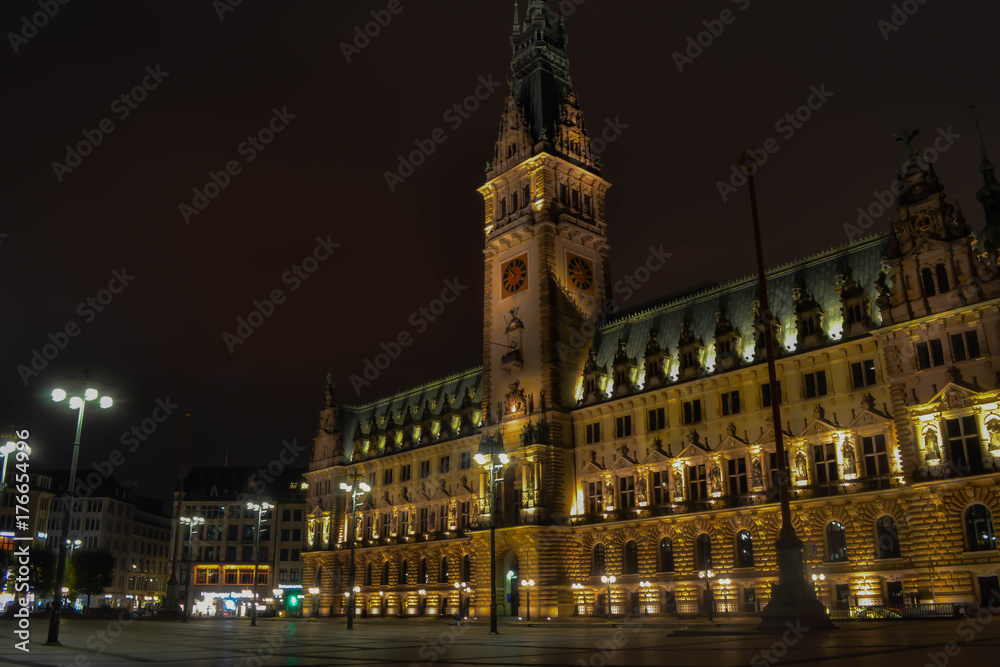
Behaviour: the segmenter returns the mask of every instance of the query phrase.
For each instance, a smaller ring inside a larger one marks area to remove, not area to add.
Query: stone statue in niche
[[[709,475],[710,487],[712,494],[721,493],[722,492],[722,476],[720,467],[716,464],[711,470]]]
[[[856,474],[857,471],[856,466],[856,459],[854,446],[848,443],[843,446],[842,453],[844,464],[844,470],[845,474]]]
[[[942,458],[938,441],[938,435],[936,429],[927,429],[924,433],[924,447],[927,460],[939,460]]]
[[[637,490],[638,500],[639,503],[644,503],[648,502],[648,495],[646,475],[642,474],[640,477]]]
[[[759,488],[763,486],[763,479],[761,462],[759,458],[754,458],[751,467],[751,472],[752,486],[755,488]]]
[[[605,482],[605,500],[606,504],[613,504],[615,489],[613,479],[607,479]]]
[[[989,449],[993,451],[1000,450],[1000,419],[992,419],[986,423],[986,429],[989,435]]]
[[[683,500],[684,496],[684,488],[683,475],[675,471],[672,475],[673,476],[674,490],[674,496],[676,500]]]
[[[799,480],[808,480],[807,461],[805,455],[800,452],[797,455],[795,459],[795,469],[796,475]]]

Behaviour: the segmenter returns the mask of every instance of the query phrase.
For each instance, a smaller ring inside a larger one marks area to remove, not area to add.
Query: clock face
[[[593,270],[590,262],[582,257],[572,255],[568,257],[567,268],[569,282],[577,289],[583,291],[591,291],[593,284]]]
[[[526,255],[523,255],[508,262],[503,266],[501,280],[504,293],[508,295],[514,294],[525,289],[527,285],[527,264]]]

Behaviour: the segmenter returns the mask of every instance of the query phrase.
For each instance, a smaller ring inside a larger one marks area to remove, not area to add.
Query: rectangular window
[[[635,477],[630,475],[619,478],[619,509],[630,509],[635,507]]]
[[[667,470],[654,472],[652,478],[653,504],[658,505],[670,502],[670,497],[669,474]]]
[[[380,535],[383,537],[387,537],[390,535],[391,515],[390,513],[382,513],[381,516],[381,530]]]
[[[940,339],[934,339],[928,342],[920,343],[916,344],[918,367],[921,370],[943,365],[944,363],[943,347]]]
[[[584,195],[584,207],[583,212],[585,216],[590,216],[592,212],[591,210],[592,206],[591,195]]]
[[[291,520],[291,510],[289,509],[283,509],[282,512],[282,521],[286,522]]]
[[[283,562],[289,560],[288,555],[289,557],[289,550],[287,549],[280,549],[279,556],[279,560]]]
[[[279,579],[278,577],[279,582],[285,582],[288,580],[287,577],[287,573],[288,573],[287,569],[280,569],[279,572]]]
[[[465,530],[469,526],[471,511],[471,501],[465,501],[460,504],[459,525],[459,530]]]
[[[804,374],[806,398],[816,398],[827,394],[827,384],[825,371],[818,371],[814,373]]]
[[[631,416],[625,416],[616,418],[616,437],[618,438],[627,437],[632,435],[632,423]]]
[[[471,468],[472,456],[471,451],[465,451],[460,453],[460,469],[464,470]]]
[[[430,474],[430,460],[425,460],[420,462],[420,478],[427,478]]]
[[[694,399],[696,400],[684,402],[683,406],[684,418],[684,423],[688,424],[699,423],[702,419],[701,403],[700,399]]]
[[[648,410],[648,431],[654,431],[665,428],[665,409],[662,407]]]
[[[299,581],[299,577],[300,571],[299,569],[290,569],[290,581],[294,583]]]
[[[580,206],[580,196],[579,198],[580,192],[574,188],[572,191],[572,208],[579,210]]]
[[[439,472],[443,474],[450,472],[450,463],[451,459],[450,456],[443,456],[440,460]]]
[[[886,443],[886,439],[884,435],[879,434],[871,437],[863,437],[862,442],[865,464],[866,474],[870,477],[888,475],[890,472]]]
[[[588,482],[588,506],[587,504],[588,513],[595,514],[603,511],[603,493],[604,483],[601,481]]]
[[[423,507],[418,510],[418,527],[417,531],[420,533],[428,533],[428,520],[429,508]]]
[[[746,458],[727,460],[729,488],[730,495],[742,495],[748,493],[747,471]]]
[[[564,205],[568,205],[568,190],[566,185],[560,183],[559,189],[559,193],[560,203]]]
[[[238,570],[234,568],[228,568],[224,570],[224,583],[227,584],[233,585],[238,583]]]
[[[876,384],[875,362],[872,358],[861,362],[852,363],[851,367],[853,386],[855,388],[862,388]]]
[[[837,463],[836,449],[833,443],[820,444],[813,447],[816,476],[817,483],[824,483],[836,481],[839,479]]]
[[[708,498],[706,465],[696,465],[688,466],[689,498],[692,500],[703,500]]]
[[[410,481],[411,477],[411,465],[407,464],[401,467],[400,481],[405,482]]]
[[[722,394],[722,414],[725,416],[739,414],[740,412],[740,400],[739,391],[733,391]]]
[[[765,408],[771,407],[771,382],[762,382],[760,386],[760,407]],[[777,396],[777,401],[780,406],[781,402],[781,380],[778,380],[775,384],[775,393]]]
[[[980,356],[980,350],[977,332],[973,331],[966,331],[968,332],[950,335],[953,358],[957,362],[976,358]]]
[[[291,549],[291,561],[296,562],[300,560],[300,549]]]
[[[388,469],[383,471],[383,485],[391,485],[393,482],[393,469]]]
[[[407,511],[402,511],[399,513],[400,521],[400,535],[405,535],[409,534],[410,526],[410,513]]]
[[[949,454],[958,475],[974,474],[983,472],[982,453],[980,443],[980,438],[975,416],[966,416],[958,418],[946,420]]]
[[[586,424],[586,444],[592,444],[597,443],[601,441],[600,425],[599,421],[591,424]]]
[[[290,529],[282,529],[280,535],[280,541],[285,542],[289,541],[290,537]]]

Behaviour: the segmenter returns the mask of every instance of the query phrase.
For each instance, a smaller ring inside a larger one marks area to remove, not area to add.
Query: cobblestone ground
[[[10,619],[0,621],[0,665],[137,665],[159,663],[190,666],[337,665],[637,665],[698,666],[829,665],[915,667],[957,665],[995,665],[1000,654],[1000,623],[987,616],[960,621],[931,621],[845,622],[835,631],[822,633],[792,626],[781,636],[755,634],[751,622],[725,622],[718,625],[633,619],[612,625],[589,622],[526,625],[501,623],[499,636],[488,635],[488,624],[479,621],[455,627],[431,619],[359,621],[353,631],[346,631],[343,620],[262,620],[255,629],[245,621],[211,620],[180,622],[63,620],[60,646],[44,646],[46,621],[32,619],[30,653],[15,649],[15,626]]]

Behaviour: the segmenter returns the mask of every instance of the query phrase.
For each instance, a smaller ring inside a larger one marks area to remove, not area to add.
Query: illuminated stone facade
[[[874,236],[768,271],[771,313],[760,313],[756,281],[748,278],[624,313],[607,300],[625,297],[629,284],[609,276],[605,194],[607,189],[568,76],[564,24],[551,18],[542,0],[532,0],[525,20],[515,22],[512,87],[484,187],[485,269],[483,367],[362,407],[339,406],[330,385],[310,466],[306,586],[319,586],[319,614],[344,614],[349,569],[350,507],[340,484],[358,473],[373,490],[357,499],[357,606],[370,615],[489,613],[489,483],[474,459],[482,441],[500,431],[509,460],[496,489],[498,600],[501,615],[525,613],[520,579],[534,579],[530,612],[537,617],[602,613],[608,591],[600,576],[613,573],[612,611],[691,612],[703,609],[701,570],[716,571],[715,598],[725,610],[751,612],[763,607],[777,575],[774,542],[780,522],[771,402],[780,401],[794,523],[821,598],[831,605],[921,602],[981,602],[996,590],[1000,563],[991,520],[1000,510],[1000,282],[996,275],[1000,188],[983,150],[985,229],[975,235],[930,168],[923,169],[909,149],[893,233]],[[768,387],[762,340],[765,326],[773,326],[779,343],[777,392]],[[670,259],[663,249],[651,248],[646,264],[622,275],[640,280]]]

